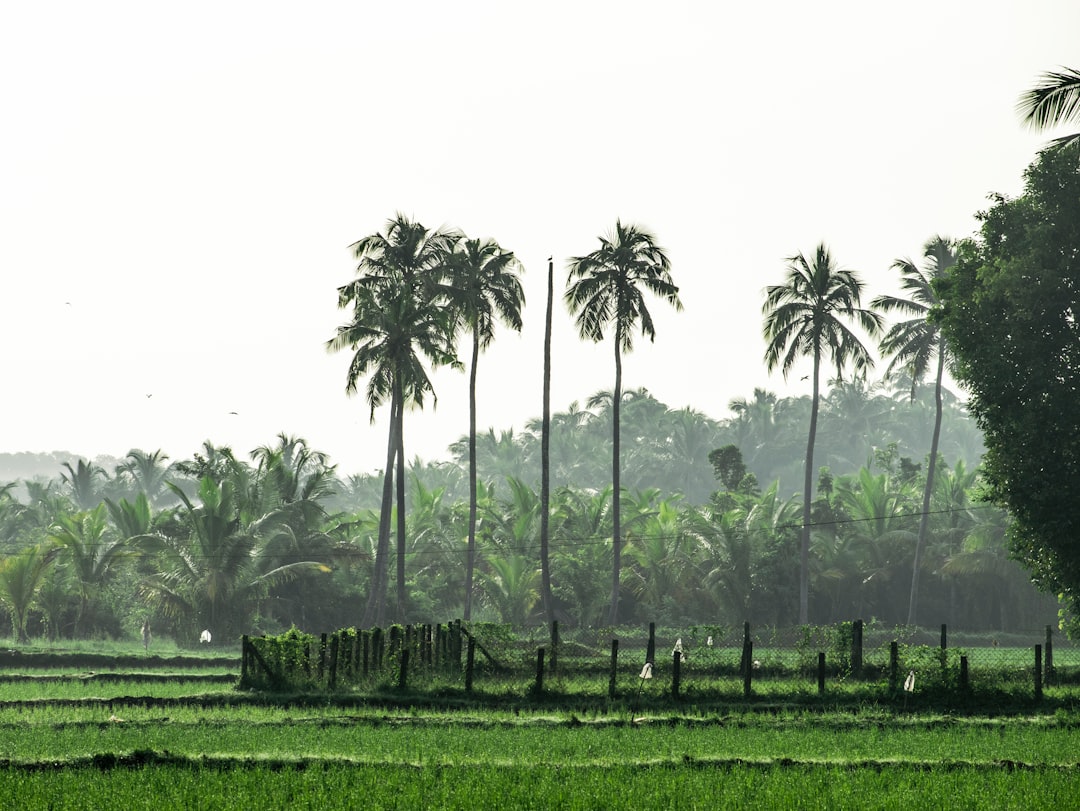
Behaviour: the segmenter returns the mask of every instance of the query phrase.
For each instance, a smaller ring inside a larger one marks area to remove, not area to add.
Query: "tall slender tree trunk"
[[[808,570],[811,522],[811,513],[814,473],[814,454],[819,406],[819,386],[820,354],[815,351],[814,358],[812,404],[804,474],[804,490],[802,526],[800,545],[799,624],[804,625],[808,624],[809,576]]]
[[[396,451],[397,430],[396,425],[398,409],[397,404],[398,396],[395,388],[391,402],[386,461],[374,568],[362,622],[362,627],[383,626],[385,618],[385,602],[388,570],[389,540],[393,499],[393,476]]]
[[[396,479],[397,501],[397,537],[396,620],[400,623],[406,623],[405,559],[406,547],[405,470],[403,440],[403,421],[404,405],[403,397],[399,409],[397,425],[397,472]]]
[[[615,361],[616,371],[612,410],[613,422],[613,444],[612,467],[613,501],[613,574],[609,624],[615,627],[618,623],[619,593],[621,562],[621,513],[620,509],[621,495],[620,466],[620,418],[622,365],[620,348],[621,332],[617,326],[615,338]]]
[[[476,419],[476,388],[479,347],[479,322],[473,322],[473,340],[469,389],[469,516],[465,585],[464,620],[471,621],[471,612],[476,542],[477,506]]]
[[[550,475],[550,432],[551,412],[550,405],[552,312],[553,308],[553,261],[549,256],[543,366],[542,424],[541,441],[541,516],[540,539],[541,571],[541,595],[543,611],[548,625],[555,620],[552,600],[549,555]]]
[[[935,476],[941,426],[943,413],[942,396],[942,383],[945,360],[945,350],[943,339],[939,335],[938,356],[938,364],[935,387],[935,420],[930,448],[918,535],[914,557],[907,624],[914,627],[917,620],[917,607],[921,561],[927,538],[930,508]]]

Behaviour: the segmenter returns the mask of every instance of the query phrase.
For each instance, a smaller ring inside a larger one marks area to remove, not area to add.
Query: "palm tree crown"
[[[633,225],[624,225],[618,220],[612,234],[600,238],[601,247],[588,255],[572,259],[569,274],[570,286],[565,294],[565,300],[571,312],[575,314],[580,336],[598,342],[603,340],[605,327],[612,322],[615,326],[617,349],[623,352],[633,351],[633,325],[639,321],[642,335],[652,340],[656,337],[651,315],[645,304],[644,293],[649,292],[665,300],[678,310],[682,309],[677,287],[671,282],[669,258],[651,234]]]
[[[1066,123],[1080,123],[1080,70],[1062,67],[1059,71],[1050,71],[1043,74],[1035,87],[1023,94],[1017,103],[1017,110],[1025,124],[1036,130],[1042,130]],[[1051,143],[1051,147],[1061,147],[1080,139],[1080,131],[1055,139]]]
[[[842,378],[843,368],[850,364],[858,376],[872,369],[873,359],[843,319],[852,319],[870,335],[876,334],[881,325],[881,316],[860,306],[863,285],[855,273],[838,267],[824,244],[818,244],[812,262],[801,253],[787,259],[788,275],[783,284],[766,288],[764,336],[768,343],[765,359],[769,372],[779,366],[785,378],[799,357],[831,358],[836,367],[838,378]]]
[[[943,276],[957,261],[956,244],[954,240],[938,235],[927,241],[924,246],[924,256],[927,261],[921,269],[909,258],[897,259],[891,266],[901,274],[901,287],[908,297],[881,295],[871,301],[871,307],[883,313],[895,312],[912,317],[893,324],[881,340],[879,348],[883,356],[892,357],[884,375],[891,377],[902,368],[910,377],[912,384],[911,396],[914,400],[916,385],[924,379],[941,352],[947,352],[938,325],[927,318],[929,311],[939,302],[931,284],[934,280]]]

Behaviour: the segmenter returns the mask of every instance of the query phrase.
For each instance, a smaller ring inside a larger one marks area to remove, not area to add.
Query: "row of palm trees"
[[[353,393],[361,376],[370,375],[366,398],[372,412],[389,398],[390,420],[376,565],[377,576],[363,619],[379,625],[385,621],[388,569],[391,499],[396,479],[397,527],[397,614],[403,615],[406,534],[403,420],[405,405],[423,406],[424,397],[434,392],[422,358],[434,365],[461,366],[454,342],[461,331],[471,335],[469,460],[470,516],[466,583],[471,585],[475,561],[477,479],[476,466],[476,379],[479,351],[491,342],[497,320],[519,331],[524,297],[520,281],[521,264],[493,240],[474,240],[461,233],[439,229],[432,231],[398,214],[382,232],[366,237],[351,246],[359,263],[356,279],[338,289],[339,306],[351,309],[351,317],[326,345],[331,352],[348,348],[354,353],[347,375],[346,392]],[[581,337],[599,342],[610,325],[615,333],[615,386],[613,394],[612,485],[620,493],[620,410],[622,399],[622,353],[632,349],[634,328],[639,324],[643,335],[654,339],[655,332],[643,293],[654,292],[679,309],[678,289],[671,281],[669,259],[647,231],[619,222],[597,250],[571,261],[565,301],[575,316]],[[622,539],[619,502],[616,498],[613,513],[613,572],[609,620],[617,623]],[[471,617],[471,598],[466,596],[465,619]],[[544,605],[551,604],[545,577]],[[541,471],[546,492],[549,470]],[[540,563],[545,572],[549,564],[546,553]]]
[[[811,260],[801,253],[789,259],[785,283],[767,287],[764,308],[765,364],[770,371],[779,366],[786,378],[798,359],[808,356],[812,361],[812,398],[804,471],[803,508],[800,559],[799,617],[804,624],[808,616],[808,560],[811,526],[810,515],[815,471],[814,456],[818,421],[822,364],[833,363],[839,380],[848,366],[863,378],[875,361],[852,327],[859,327],[868,338],[881,338],[878,350],[891,359],[886,377],[902,372],[911,379],[912,399],[932,364],[936,367],[935,390],[936,408],[923,502],[924,514],[929,510],[942,418],[942,381],[949,354],[940,332],[928,317],[937,300],[931,284],[957,262],[955,241],[936,235],[924,245],[925,264],[920,269],[909,259],[897,259],[892,266],[901,273],[901,287],[910,297],[878,296],[867,309],[861,306],[863,284],[855,273],[838,266],[823,243],[818,246]],[[914,624],[920,553],[926,539],[927,524],[922,524],[914,562],[908,623]],[[883,315],[893,312],[908,316],[883,332]]]
[[[434,365],[459,363],[454,340],[462,329],[472,333],[468,450],[471,515],[466,583],[471,583],[474,564],[476,520],[476,368],[480,348],[491,342],[496,317],[519,330],[524,299],[519,279],[520,264],[493,241],[480,242],[448,231],[431,231],[399,215],[385,230],[354,244],[359,263],[357,279],[339,289],[339,305],[352,308],[352,318],[327,345],[332,350],[353,349],[346,390],[354,392],[360,376],[370,373],[367,398],[372,411],[389,397],[391,408],[377,564],[380,573],[388,559],[392,483],[397,479],[397,587],[400,616],[404,592],[405,506],[403,419],[405,403],[422,405],[424,397],[433,391],[421,356]],[[824,364],[834,365],[839,382],[849,366],[863,380],[874,360],[853,326],[872,339],[881,336],[884,313],[897,312],[910,316],[883,335],[879,349],[892,359],[888,373],[907,372],[914,388],[927,372],[931,358],[937,359],[936,412],[924,502],[932,491],[942,413],[941,382],[948,352],[926,315],[935,302],[931,281],[955,262],[955,243],[937,236],[926,244],[923,269],[906,259],[895,262],[910,298],[879,296],[868,309],[861,306],[862,284],[856,273],[839,267],[823,243],[810,258],[800,253],[790,258],[785,282],[766,288],[763,310],[767,369],[781,368],[785,377],[803,356],[812,360],[812,395],[803,474],[803,515],[800,554],[799,619],[807,622],[809,606],[808,566],[815,451]],[[583,339],[601,341],[608,326],[614,330],[615,385],[611,395],[611,483],[614,492],[621,493],[622,353],[632,350],[635,328],[652,340],[656,335],[644,293],[651,293],[679,309],[681,305],[666,254],[648,231],[619,221],[597,250],[569,261],[565,300]],[[608,622],[618,624],[623,534],[619,498],[613,507],[611,592]],[[377,623],[385,618],[386,578],[381,575],[370,595],[364,620]],[[545,494],[550,474],[549,459],[544,455],[541,474]],[[910,619],[913,623],[917,572],[913,575]],[[543,554],[540,568],[547,571],[547,554]],[[552,604],[545,586],[544,605]],[[924,526],[918,549],[926,542]]]

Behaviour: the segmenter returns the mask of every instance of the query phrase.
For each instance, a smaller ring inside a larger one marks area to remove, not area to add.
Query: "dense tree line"
[[[0,600],[16,634],[63,636],[133,635],[147,617],[157,631],[193,643],[204,626],[222,640],[241,632],[277,631],[294,625],[312,631],[358,623],[375,575],[383,478],[379,473],[339,478],[330,460],[297,438],[284,436],[244,457],[209,443],[187,461],[136,451],[110,471],[84,460],[66,464],[56,478],[9,485],[0,496]],[[796,623],[801,519],[797,464],[769,447],[797,449],[808,403],[758,392],[760,426],[772,440],[758,446],[740,401],[729,419],[713,421],[696,412],[669,409],[640,389],[625,394],[625,561],[620,582],[624,622]],[[915,427],[931,413],[931,404],[879,386],[836,386],[823,400],[821,461],[812,510],[810,620],[822,622],[860,616],[904,623],[925,478]],[[1003,511],[975,502],[975,462],[940,460],[920,589],[920,617],[970,628],[1032,627],[1053,616],[1054,604],[1036,593],[1020,567],[1008,558]],[[553,604],[564,623],[606,624],[610,607],[612,490],[584,483],[608,472],[601,461],[610,441],[610,396],[600,394],[589,408],[571,407],[553,421],[575,429],[553,431],[552,457],[567,460],[554,479],[551,514]],[[498,442],[478,442],[475,620],[541,622],[538,483],[512,474],[539,467],[535,432],[481,434]],[[416,620],[461,616],[464,601],[470,508],[464,438],[453,461],[408,466],[404,618]],[[956,401],[948,398],[941,447],[979,454],[978,435]],[[853,449],[848,428],[854,418],[866,420],[865,444]],[[713,465],[709,457],[740,442],[754,453],[728,452],[729,465]],[[702,440],[686,447],[687,433]]]

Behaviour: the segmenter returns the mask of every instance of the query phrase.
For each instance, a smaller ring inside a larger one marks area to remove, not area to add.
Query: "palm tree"
[[[108,475],[104,469],[93,463],[79,458],[74,469],[69,462],[64,462],[63,467],[67,469],[67,474],[61,473],[62,480],[66,483],[75,502],[80,509],[89,510],[98,505],[102,499],[102,493],[97,484],[98,479],[107,480]]]
[[[568,288],[564,296],[570,312],[575,315],[580,337],[598,342],[602,340],[608,323],[614,326],[615,385],[612,397],[613,571],[609,622],[614,626],[618,621],[621,534],[619,502],[621,496],[620,475],[620,405],[622,397],[622,353],[632,351],[634,326],[639,323],[642,335],[654,341],[655,331],[652,318],[645,304],[644,292],[648,291],[670,303],[677,311],[682,309],[677,287],[671,280],[669,259],[652,234],[640,228],[617,221],[613,233],[600,239],[601,247],[588,255],[572,258],[569,267]]]
[[[801,253],[787,259],[788,271],[784,284],[767,287],[763,309],[764,319],[763,335],[768,343],[765,358],[769,372],[779,365],[785,378],[799,357],[809,356],[813,362],[811,411],[804,471],[803,520],[800,555],[799,623],[808,623],[808,566],[814,451],[820,402],[820,375],[822,363],[830,360],[836,365],[837,378],[842,378],[844,366],[850,363],[858,375],[873,367],[873,359],[845,321],[852,320],[874,337],[880,329],[880,315],[860,307],[863,284],[854,272],[840,268],[834,262],[825,244],[820,243],[810,261]]]
[[[504,250],[493,240],[470,239],[462,237],[455,246],[450,258],[450,294],[462,324],[472,335],[469,388],[469,481],[470,495],[465,590],[464,619],[470,621],[475,557],[477,508],[476,421],[476,384],[479,353],[490,345],[494,337],[494,328],[497,320],[520,333],[522,326],[521,311],[524,304],[524,294],[519,275],[523,268],[512,252]]]
[[[173,464],[167,464],[168,456],[160,449],[148,453],[138,449],[132,449],[127,455],[124,462],[116,468],[117,478],[123,477],[130,478],[136,492],[144,493],[151,506],[156,508],[162,506],[162,500],[170,494],[165,484],[174,468]]]
[[[422,407],[426,393],[435,394],[422,357],[437,365],[458,365],[452,346],[453,323],[446,317],[445,294],[439,287],[445,279],[447,258],[454,247],[454,234],[440,230],[432,231],[400,214],[387,223],[386,234],[376,233],[351,245],[358,262],[358,278],[338,289],[339,308],[353,308],[350,322],[339,327],[326,346],[331,353],[348,348],[354,352],[347,374],[346,393],[355,394],[359,378],[370,374],[366,393],[373,423],[375,409],[390,399],[390,421],[374,578],[363,619],[364,624],[384,624],[388,571],[389,537],[396,462],[403,468],[403,415],[406,404]],[[404,481],[398,486],[397,619],[404,619],[405,584]]]
[[[911,379],[911,400],[915,399],[917,385],[925,378],[932,364],[936,367],[935,378],[935,417],[923,496],[921,517],[914,557],[907,625],[916,624],[920,566],[927,538],[931,497],[933,490],[943,412],[942,393],[943,374],[949,359],[948,347],[937,324],[928,319],[928,312],[939,302],[932,286],[934,280],[943,277],[957,262],[956,242],[938,234],[925,243],[923,253],[926,262],[920,270],[910,259],[897,259],[892,265],[902,276],[901,286],[908,298],[880,295],[870,305],[883,313],[898,312],[911,317],[892,326],[882,339],[879,347],[881,354],[892,358],[886,372],[886,378],[902,368]]]
[[[141,593],[167,615],[176,619],[184,636],[193,640],[200,629],[211,628],[218,639],[228,639],[243,629],[258,602],[274,586],[305,571],[330,572],[322,561],[304,560],[281,563],[275,552],[275,544],[266,544],[262,531],[268,522],[257,520],[246,522],[239,511],[233,480],[220,484],[206,476],[199,482],[198,503],[193,502],[176,484],[168,484],[181,503],[178,512],[179,530],[176,534],[154,533],[133,539],[146,552],[159,556],[163,567],[141,582]]]
[[[26,629],[29,612],[42,585],[47,571],[58,553],[59,549],[34,546],[25,549],[19,553],[0,560],[0,604],[6,607],[11,616],[13,633],[20,644],[28,641]]]
[[[1080,123],[1080,70],[1062,67],[1059,71],[1050,71],[1043,74],[1038,84],[1021,96],[1017,103],[1017,111],[1026,125],[1039,131],[1069,122]],[[1058,148],[1080,140],[1080,131],[1051,140],[1051,147]]]
[[[132,554],[125,538],[108,532],[106,503],[99,503],[94,509],[83,511],[73,515],[61,515],[49,531],[49,538],[61,551],[61,557],[71,565],[79,595],[78,609],[75,621],[75,633],[77,637],[82,630],[82,623],[88,609],[103,587],[116,573],[120,562]]]

